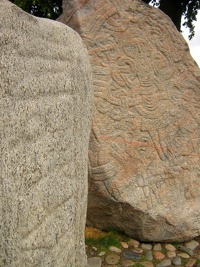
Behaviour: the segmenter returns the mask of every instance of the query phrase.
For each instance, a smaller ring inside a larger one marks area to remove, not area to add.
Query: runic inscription
[[[89,51],[93,72],[95,100],[89,157],[90,161],[90,176],[88,222],[102,228],[116,227],[144,240],[183,240],[191,237],[200,234],[200,225],[197,216],[200,212],[200,178],[199,174],[200,166],[199,156],[200,142],[199,120],[200,116],[200,70],[192,59],[189,53],[188,47],[183,38],[176,30],[169,18],[158,10],[149,6],[138,0],[94,0],[88,2],[73,15],[68,25],[78,29]],[[126,216],[125,209],[129,211]]]

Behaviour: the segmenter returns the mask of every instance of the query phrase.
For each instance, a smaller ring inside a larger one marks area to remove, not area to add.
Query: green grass
[[[200,264],[200,259],[196,259],[196,264]]]
[[[181,258],[181,259],[182,264],[180,265],[186,265],[188,263],[189,259]]]
[[[99,230],[95,231],[97,230],[93,228],[87,228],[86,234],[85,237],[85,243],[86,245],[91,247],[92,246],[96,247],[98,250],[105,251],[105,252],[108,251],[110,246],[114,246],[120,248],[122,248],[120,242],[127,242],[131,239],[127,235],[117,229],[111,228],[108,232],[104,232]]]
[[[108,250],[110,246],[114,246],[120,248],[121,248],[120,239],[119,241],[120,237],[114,232],[107,232],[109,233],[105,233],[103,236],[99,237],[87,237],[85,238],[85,242],[87,246],[93,246],[97,248],[99,250],[107,251]]]
[[[107,232],[111,233],[117,237],[118,237],[119,240],[125,242],[127,242],[131,240],[131,238],[123,232],[116,228],[109,228],[109,231]]]
[[[116,229],[112,229],[111,228],[109,232],[102,231],[91,227],[87,229],[85,233],[85,242],[88,247],[96,247],[98,252],[104,251],[106,254],[109,250],[109,247],[112,246],[122,249],[122,246],[120,242],[127,242],[131,239],[128,236]],[[143,267],[141,263],[144,261],[146,261],[146,257],[143,255],[141,255],[141,260],[134,261],[134,267]],[[160,261],[161,263],[161,260],[153,259],[152,262],[155,267]],[[187,263],[189,259],[187,259],[181,258],[183,267],[186,263]],[[162,251],[162,253],[166,255],[167,251],[163,246]],[[177,248],[179,244],[180,243],[173,243],[173,245]],[[196,265],[200,263],[200,259],[196,259]],[[121,261],[120,261],[117,266],[121,267]]]

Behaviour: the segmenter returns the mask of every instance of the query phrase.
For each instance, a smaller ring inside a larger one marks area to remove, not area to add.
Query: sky
[[[200,68],[200,11],[197,16],[197,20],[198,21],[194,22],[195,28],[195,35],[191,41],[189,41],[188,36],[188,29],[183,29],[182,27],[182,33],[190,48],[190,52],[193,57],[199,66]]]

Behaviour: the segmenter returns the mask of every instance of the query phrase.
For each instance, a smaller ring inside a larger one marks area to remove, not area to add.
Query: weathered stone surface
[[[137,239],[148,241],[181,241],[190,239],[200,234],[200,160],[199,156],[200,148],[200,71],[196,64],[190,56],[188,47],[182,36],[178,33],[170,19],[160,11],[147,5],[140,0],[64,0],[64,13],[59,20],[66,23],[79,32],[88,48],[93,68],[95,97],[95,103],[89,156],[90,160],[88,223],[97,227],[106,229],[111,227],[118,228]]]
[[[87,156],[90,130],[91,104],[91,74],[87,51],[84,47],[81,39],[76,32],[60,23],[45,19],[39,19],[28,14],[6,0],[0,0],[0,125],[0,135],[1,139],[0,152],[0,267],[63,267],[86,266],[86,259],[84,245],[84,230],[86,215],[87,185]]]

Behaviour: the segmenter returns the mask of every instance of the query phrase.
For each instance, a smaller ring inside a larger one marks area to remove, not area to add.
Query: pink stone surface
[[[90,0],[84,1],[64,0],[64,12],[59,20],[69,25],[80,33],[89,51],[93,72],[95,98],[89,156],[89,194],[87,223],[102,229],[116,228],[127,233],[134,238],[145,241],[184,241],[200,235],[200,100],[200,70],[190,55],[188,46],[169,18],[164,13],[138,0]]]

